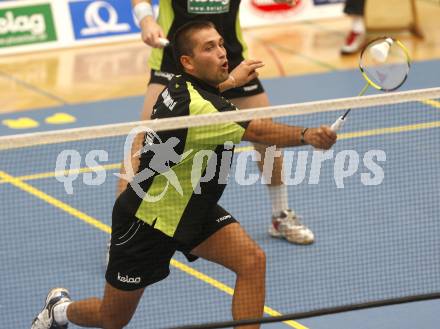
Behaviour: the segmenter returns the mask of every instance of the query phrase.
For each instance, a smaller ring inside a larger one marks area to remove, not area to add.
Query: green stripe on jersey
[[[243,37],[241,25],[240,20],[240,9],[237,13],[236,23],[235,26],[236,36],[238,40],[242,47],[242,56],[244,59],[248,59],[248,48],[246,42],[245,42]]]
[[[230,140],[234,144],[239,144],[245,131],[243,127],[237,123],[233,122],[223,123],[203,126],[190,128],[191,133],[192,132],[195,139],[190,141],[191,143],[207,145],[221,145]],[[191,83],[187,81],[187,87],[191,97],[190,108],[190,115],[195,115],[217,113],[218,111],[212,103],[202,97],[197,90],[193,87]]]
[[[135,216],[151,225],[155,222],[154,227],[169,236],[173,237],[184,212],[190,202],[195,188],[198,184],[212,156],[216,155],[215,151],[218,145],[222,145],[227,141],[231,141],[235,144],[239,143],[244,133],[245,129],[235,122],[231,122],[199,127],[189,128],[187,132],[183,154],[189,151],[189,155],[180,162],[170,168],[170,170],[154,177],[153,181],[138,209]],[[203,98],[190,82],[186,83],[190,95],[189,111],[189,115],[196,115],[213,113],[217,113],[218,111],[211,102]],[[173,186],[172,182],[178,182],[177,187]],[[153,197],[157,197],[157,201],[151,202]]]
[[[136,214],[137,217],[151,225],[156,220],[154,227],[170,237],[174,236],[176,230],[184,212],[186,207],[190,201],[193,192],[192,179],[193,161],[194,156],[199,150],[193,148],[191,154],[181,162],[171,168],[169,172],[173,171],[177,178],[183,193],[181,194],[177,191],[175,187],[170,184],[168,178],[166,177],[167,173],[159,175],[155,177],[151,186],[148,191],[148,196],[158,196],[165,191],[164,195],[157,202],[150,202],[144,199],[141,204]],[[205,170],[207,162],[201,169],[199,180],[202,173]],[[184,152],[189,151],[186,143]]]

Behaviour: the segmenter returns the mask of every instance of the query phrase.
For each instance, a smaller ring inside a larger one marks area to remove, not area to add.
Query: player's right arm
[[[331,130],[329,126],[322,126],[318,128],[309,128],[303,133],[304,129],[303,127],[286,125],[277,123],[269,119],[260,119],[256,120],[252,120],[247,127],[242,138],[244,140],[270,145],[275,145],[279,147],[285,147],[300,146],[306,144],[311,145],[319,149],[329,149],[335,143],[337,138],[336,133]]]
[[[141,37],[144,43],[152,47],[156,48],[163,47],[158,38],[166,38],[162,29],[159,24],[155,20],[152,8],[151,1],[145,0],[131,0],[134,14],[138,19],[141,30]]]

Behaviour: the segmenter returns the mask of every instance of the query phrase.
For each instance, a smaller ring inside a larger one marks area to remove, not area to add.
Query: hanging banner
[[[297,0],[295,5],[291,6],[287,4],[277,3],[271,0],[242,0],[240,10],[240,19],[242,27],[255,27],[269,25],[281,24],[306,20],[334,17],[342,16],[343,6],[344,0]]]
[[[57,40],[57,35],[55,29],[52,11],[49,3],[44,4],[24,7],[9,7],[11,8],[0,9],[0,47],[12,47],[22,45],[31,44],[52,42]]]
[[[132,13],[131,0],[28,0],[0,1],[0,54],[12,54],[31,51],[45,50],[95,44],[133,40],[140,40],[139,27]],[[274,2],[273,0],[241,0],[240,18],[243,28],[279,24],[297,21],[340,16],[342,15],[343,0],[298,0],[294,6]],[[228,10],[229,1],[223,0],[213,0],[213,6],[209,1],[193,0],[190,9],[196,12],[223,12]],[[152,0],[153,8],[157,16],[158,0]]]

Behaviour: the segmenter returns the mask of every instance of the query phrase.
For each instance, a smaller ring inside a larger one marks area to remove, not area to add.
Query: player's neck
[[[184,75],[188,81],[189,80],[194,83],[207,90],[215,93],[219,93],[219,90],[218,85],[214,85],[211,83],[206,81],[194,74],[185,71],[184,74]]]

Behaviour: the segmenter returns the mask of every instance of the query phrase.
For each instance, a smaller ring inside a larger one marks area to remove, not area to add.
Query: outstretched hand
[[[336,132],[332,131],[330,127],[323,125],[319,128],[309,128],[304,135],[304,139],[306,143],[311,145],[318,149],[322,149],[327,150],[331,148],[336,141],[337,137]]]

